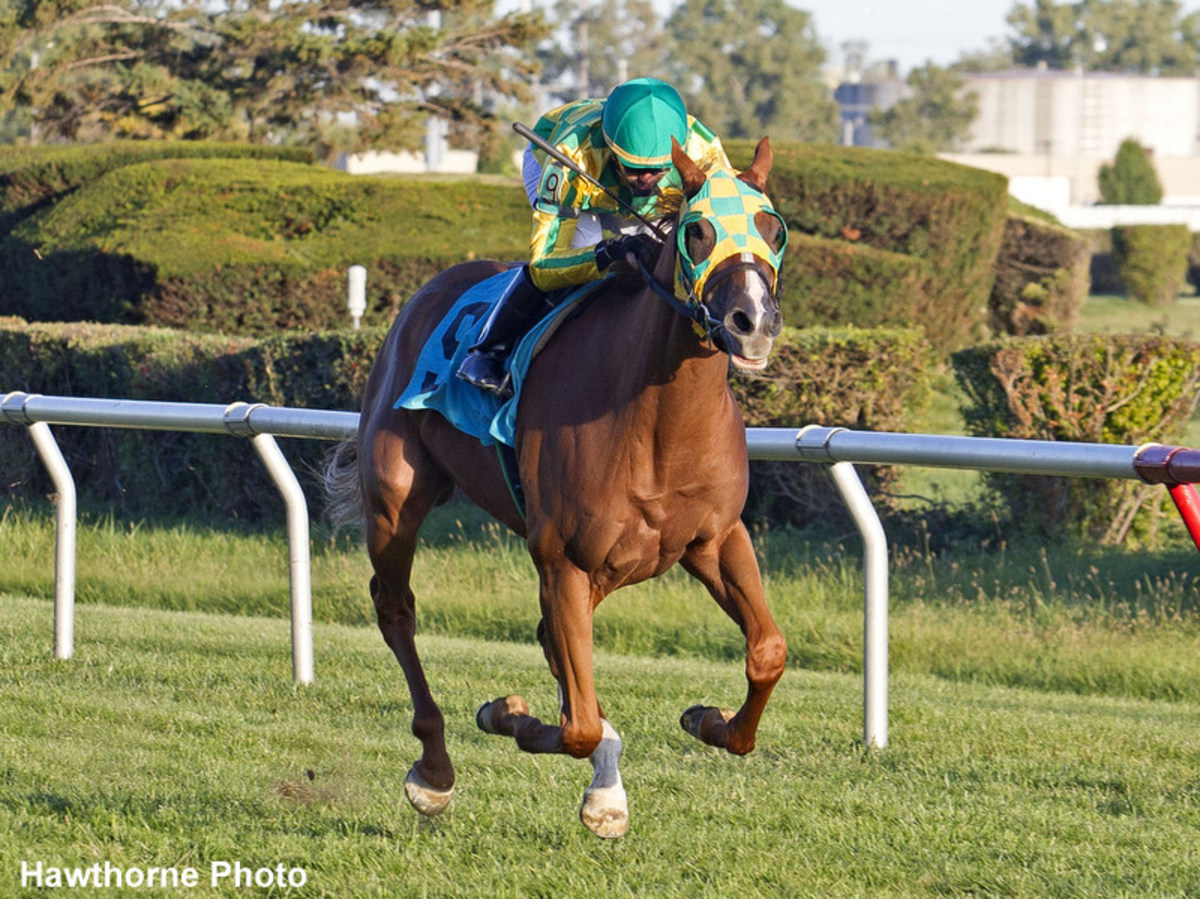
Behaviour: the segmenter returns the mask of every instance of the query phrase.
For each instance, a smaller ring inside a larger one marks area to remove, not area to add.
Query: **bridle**
[[[664,242],[673,239],[676,263],[672,289],[668,290],[658,283],[639,261],[642,277],[650,288],[677,311],[695,323],[705,339],[711,341],[725,330],[724,325],[713,318],[703,299],[711,294],[710,288],[736,274],[749,271],[762,280],[767,296],[777,305],[778,276],[787,239],[786,223],[759,188],[728,170],[711,172],[687,197],[676,218],[673,235],[658,231]],[[701,258],[693,258],[687,239],[690,228],[704,223]],[[763,219],[773,220],[779,228],[769,237],[759,228]],[[677,297],[675,284],[685,292],[682,301]]]
[[[693,281],[684,300],[676,296],[674,291],[664,286],[638,257],[636,266],[647,288],[676,312],[694,324],[700,337],[707,343],[725,346],[724,341],[719,338],[725,331],[724,323],[714,318],[701,296],[697,295]],[[704,286],[706,292],[737,272],[752,271],[762,280],[772,302],[778,302],[775,290],[778,278],[769,278],[764,269],[765,263],[752,254],[744,253],[738,261],[714,273]]]

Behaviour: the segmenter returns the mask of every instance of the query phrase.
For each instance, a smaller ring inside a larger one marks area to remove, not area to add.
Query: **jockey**
[[[612,263],[631,255],[647,263],[657,255],[658,242],[647,233],[644,225],[595,185],[530,145],[523,157],[523,179],[533,210],[531,258],[493,307],[479,337],[456,374],[475,386],[503,394],[508,388],[504,359],[524,332],[553,307],[546,292],[598,280]],[[680,178],[671,161],[672,137],[705,172],[732,168],[720,141],[711,131],[687,113],[681,95],[667,83],[651,78],[637,78],[617,86],[606,99],[583,99],[556,108],[543,115],[532,130],[627,203],[645,219],[656,220],[677,213],[683,201]]]

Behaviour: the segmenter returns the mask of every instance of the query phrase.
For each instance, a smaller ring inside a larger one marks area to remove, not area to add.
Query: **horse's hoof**
[[[681,715],[680,724],[683,730],[692,736],[710,745],[724,747],[724,724],[734,717],[735,711],[708,706],[696,705],[685,710]]]
[[[424,816],[431,817],[438,815],[449,805],[453,794],[453,788],[442,790],[437,789],[429,785],[414,768],[409,770],[404,782],[406,797],[415,810]]]
[[[498,711],[501,718],[508,715],[529,715],[529,709],[523,698],[514,694],[483,703],[477,710],[475,718],[478,728],[488,734],[499,735],[503,733],[498,729],[497,716]]]
[[[603,733],[601,741],[590,757],[594,770],[593,780],[585,792],[579,818],[587,828],[602,838],[618,838],[624,836],[628,828],[628,809],[626,793],[623,787],[618,766],[623,747],[620,736],[607,719],[602,719]]]
[[[612,839],[623,837],[628,830],[629,818],[626,794],[621,786],[596,789],[585,791],[584,800],[579,813],[581,822],[592,832],[601,838]]]

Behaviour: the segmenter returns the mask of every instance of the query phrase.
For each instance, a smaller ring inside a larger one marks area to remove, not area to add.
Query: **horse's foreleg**
[[[524,700],[518,696],[503,697],[482,705],[477,712],[477,725],[486,732],[512,736],[522,750],[534,753],[565,753],[577,758],[588,758],[602,740],[601,712],[596,698],[592,665],[592,612],[589,594],[585,593],[581,603],[578,598],[568,599],[568,608],[558,608],[557,592],[553,601],[543,600],[543,621],[537,631],[551,671],[558,680],[561,712],[559,725],[547,724],[529,714]],[[543,574],[543,597],[546,579]]]
[[[619,770],[619,761],[622,750],[621,738],[608,720],[601,718],[602,738],[589,758],[593,768],[593,777],[584,794],[579,814],[581,820],[593,833],[606,838],[622,837],[626,832],[629,824],[627,797]],[[521,748],[530,752],[562,752],[561,729],[543,723],[529,714],[528,706],[520,696],[510,695],[482,705],[476,712],[477,725],[486,732],[514,737]]]
[[[618,733],[603,716],[595,691],[593,661],[593,612],[598,599],[586,574],[565,563],[539,566],[543,619],[539,634],[551,668],[559,682],[563,746],[574,757],[588,756],[594,769],[593,778],[585,792],[579,814],[583,824],[595,834],[607,838],[622,837],[627,831],[629,822],[627,799],[618,766],[623,745]]]
[[[566,561],[561,553],[539,553],[531,540],[531,548],[539,570],[539,591],[543,622],[541,642],[560,687],[561,719],[561,750],[577,758],[587,758],[595,751],[602,738],[601,713],[595,690],[593,663],[593,611],[595,603],[592,585],[587,574]]]
[[[581,820],[589,830],[602,837],[611,838],[621,837],[627,832],[629,820],[627,798],[618,767],[622,748],[621,738],[608,720],[602,718],[602,740],[589,758],[594,769],[593,778],[585,792],[579,814]]]
[[[525,701],[519,696],[502,697],[480,706],[476,716],[478,726],[486,732],[511,736],[523,751],[565,753],[578,758],[589,757],[594,770],[593,779],[585,792],[579,814],[582,822],[599,837],[622,837],[628,828],[628,805],[618,766],[622,745],[618,733],[602,715],[595,693],[592,652],[592,620],[593,600],[590,582],[585,574],[565,563],[539,566],[543,617],[537,633],[550,669],[559,684],[560,724],[554,727],[532,716]]]
[[[757,728],[771,692],[783,673],[786,657],[786,644],[767,607],[756,557],[747,529],[739,522],[720,545],[708,544],[692,548],[682,561],[683,566],[705,585],[719,605],[741,629],[746,639],[746,663],[747,695],[742,707],[732,716],[728,711],[707,707],[692,707],[682,715],[681,724],[688,732],[711,745],[722,747],[735,754],[746,754],[754,748]]]

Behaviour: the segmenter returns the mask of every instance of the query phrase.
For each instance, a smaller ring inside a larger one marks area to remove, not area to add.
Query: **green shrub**
[[[780,305],[785,323],[795,327],[832,326],[890,327],[921,327],[923,312],[932,306],[927,291],[933,278],[933,268],[928,262],[913,256],[879,250],[843,240],[835,240],[799,233],[790,236],[783,269]]]
[[[797,427],[815,425],[886,431],[908,431],[912,416],[922,411],[930,396],[932,353],[921,332],[914,329],[815,328],[800,330],[785,328],[764,374],[734,378],[733,389],[748,427]],[[847,528],[853,527],[825,466],[780,462],[752,461],[751,493],[745,515],[750,521],[801,526],[833,522]],[[866,480],[886,511],[890,506],[888,495],[895,492],[900,472],[894,467],[876,466],[866,470]]]
[[[1151,306],[1166,306],[1175,303],[1186,280],[1192,236],[1185,225],[1135,225],[1112,228],[1113,252],[1119,276],[1130,297]]]
[[[1103,205],[1156,205],[1161,202],[1163,194],[1162,186],[1148,151],[1136,139],[1126,138],[1120,145],[1113,163],[1101,165],[1098,175],[1098,183]]]
[[[1,389],[43,394],[208,403],[263,402],[269,405],[357,411],[366,377],[385,333],[381,328],[309,334],[279,334],[261,339],[188,334],[167,329],[86,324],[31,324],[0,318],[0,370],[6,373]],[[82,499],[130,518],[168,516],[224,517],[253,521],[277,519],[281,507],[276,491],[245,440],[225,436],[77,427],[55,429],[65,455],[77,476]],[[916,331],[816,330],[785,331],[767,375],[734,380],[734,391],[751,426],[790,426],[810,423],[902,430],[911,406],[918,406],[927,392],[926,350]],[[807,524],[829,510],[845,515],[822,466],[764,462],[754,476],[758,519]],[[5,492],[11,496],[37,496],[53,490],[21,427],[0,427],[0,467],[5,473]],[[283,441],[285,453],[300,472],[316,468],[329,445],[322,440]],[[796,508],[791,501],[798,490],[814,498]],[[882,472],[876,482],[890,482],[895,473]]]
[[[503,181],[367,178],[276,160],[174,159],[124,166],[107,173],[58,203],[21,223],[0,246],[0,312],[35,320],[80,320],[162,325],[190,330],[265,334],[294,328],[328,329],[346,322],[346,269],[353,263],[368,267],[368,321],[389,321],[402,302],[434,273],[474,255],[519,258],[526,253],[530,222],[527,201],[513,182]]]
[[[923,328],[932,345],[942,350],[964,346],[987,333],[987,305],[994,278],[993,266],[1000,248],[1006,214],[1007,182],[1000,175],[931,158],[895,152],[819,145],[785,144],[774,147],[774,164],[767,189],[792,230],[793,238],[802,234],[855,246],[862,260],[870,249],[917,258],[927,264],[928,279],[911,299],[906,297],[915,268],[897,285],[890,281],[896,269],[884,262],[878,268],[883,279],[870,290],[863,284],[848,301],[836,321],[871,326],[880,323],[871,315],[913,303],[913,324]],[[791,296],[797,285],[821,291],[820,277],[793,270],[785,272],[784,303],[802,308],[807,298]],[[734,165],[748,165],[754,147],[748,142],[730,141],[727,145]],[[805,250],[800,268],[819,259],[816,254]],[[835,298],[843,280],[827,292]],[[840,278],[846,267],[836,267]]]
[[[2,389],[44,394],[223,404],[241,401],[314,408],[356,410],[369,367],[383,335],[383,329],[310,334],[281,334],[259,341],[248,338],[189,334],[167,329],[86,324],[31,324],[0,318],[0,370],[6,374]],[[277,520],[282,508],[276,489],[246,440],[220,435],[73,427],[54,429],[62,450],[76,477],[81,501],[132,519],[167,517],[229,518],[248,521]],[[5,494],[33,497],[53,490],[21,427],[0,427],[0,467],[5,471]],[[283,441],[285,453],[301,474],[318,466],[329,444],[315,440]]]
[[[278,161],[212,158],[237,156],[237,146],[147,142],[14,153],[0,158],[0,214],[9,215],[0,246],[0,312],[37,320],[90,320],[262,333],[297,327],[320,329],[338,326],[344,314],[344,269],[355,262],[369,267],[370,314],[388,315],[434,272],[469,257],[522,258],[528,251],[529,209],[516,179],[367,178]],[[986,330],[986,307],[1004,220],[1005,179],[991,173],[906,154],[796,144],[776,146],[771,191],[793,230],[794,246],[783,283],[783,303],[801,323],[915,324],[941,348],[963,345]],[[753,145],[738,140],[728,144],[735,163],[748,164]]]
[[[1090,254],[1088,241],[1069,229],[1042,219],[1020,216],[1008,216],[1002,246],[996,261],[996,274],[989,305],[990,316],[989,323],[994,333],[1020,336],[1072,331],[1088,291]]]
[[[0,155],[0,236],[6,233],[19,221],[57,201],[115,169],[149,160],[172,158],[261,158],[313,163],[312,153],[306,149],[201,141],[119,141],[108,143],[5,148]]]
[[[977,436],[1131,445],[1178,440],[1200,401],[1200,343],[1145,337],[1088,336],[1011,339],[959,351],[951,356],[957,377],[969,401],[963,415],[969,432]],[[1167,495],[1162,489],[1124,481],[993,474],[987,479],[1008,506],[1014,527],[1046,537],[1066,536],[1112,544],[1154,542]]]

